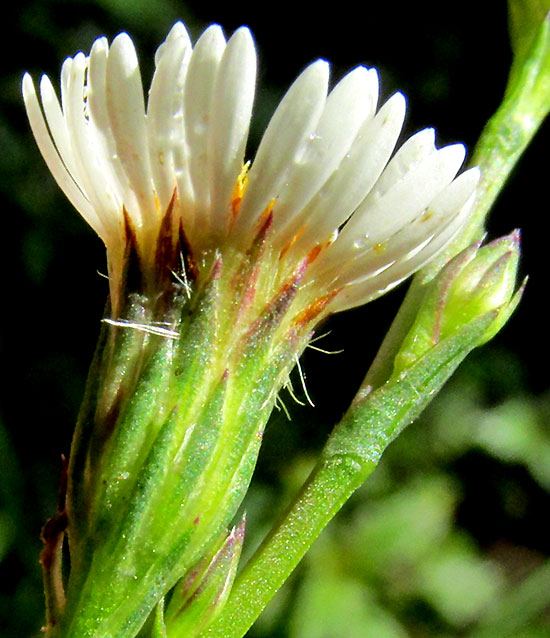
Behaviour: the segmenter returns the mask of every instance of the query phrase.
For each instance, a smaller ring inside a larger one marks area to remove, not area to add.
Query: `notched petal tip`
[[[434,127],[428,127],[421,130],[411,137],[423,138],[426,144],[431,146],[435,148],[435,144],[436,132]]]
[[[363,65],[359,65],[355,67],[344,76],[344,78],[361,78],[361,81],[366,81],[367,78],[370,78],[370,69]]]
[[[352,118],[354,109],[359,110],[359,117],[362,122],[370,116],[375,106],[375,99],[376,87],[373,87],[372,80],[368,70],[363,65],[355,68],[344,76],[333,88],[330,93],[329,100],[334,99],[334,96],[339,95],[339,105],[337,111],[341,110],[340,115],[347,117],[348,111]],[[364,107],[368,104],[368,108]]]

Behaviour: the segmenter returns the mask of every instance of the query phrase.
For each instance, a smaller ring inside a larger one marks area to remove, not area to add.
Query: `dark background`
[[[228,35],[242,23],[251,27],[259,50],[259,83],[249,157],[282,93],[304,66],[320,56],[330,61],[334,80],[359,63],[379,68],[384,99],[399,89],[410,99],[405,134],[430,126],[437,128],[439,145],[463,140],[471,150],[487,119],[499,104],[512,55],[508,46],[506,2],[500,0],[430,3],[333,3],[326,8],[305,3],[183,3],[170,0],[35,1],[13,2],[4,17],[0,87],[0,187],[2,227],[0,282],[2,293],[0,444],[0,561],[0,634],[6,638],[37,635],[43,615],[38,561],[40,525],[54,510],[61,453],[67,453],[106,294],[103,246],[63,197],[43,163],[28,128],[20,95],[21,73],[48,73],[55,84],[62,60],[80,49],[88,51],[95,37],[129,31],[140,54],[145,87],[151,77],[153,52],[176,19],[184,19],[194,39],[210,22],[220,22]],[[548,202],[547,196],[549,128],[545,126],[531,145],[495,206],[488,225],[490,239],[521,227],[524,253],[519,271],[531,277],[521,306],[504,330],[487,346],[472,355],[424,417],[393,445],[370,485],[354,498],[256,628],[254,635],[323,638],[397,638],[403,636],[542,637],[550,625],[549,537],[540,516],[550,508],[550,461],[547,306]],[[319,346],[345,352],[331,356],[308,351],[303,364],[315,408],[301,408],[284,399],[294,418],[291,423],[279,413],[268,430],[255,485],[248,500],[250,545],[267,523],[270,513],[284,503],[354,394],[403,295],[403,286],[384,299],[333,318],[326,327],[331,333]],[[525,590],[529,604],[512,605],[509,596]],[[421,542],[434,536],[430,548]]]

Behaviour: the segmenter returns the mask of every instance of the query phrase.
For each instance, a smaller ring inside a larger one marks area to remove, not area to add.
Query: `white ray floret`
[[[325,61],[319,60],[306,68],[289,89],[272,117],[261,142],[249,176],[247,189],[239,213],[238,230],[241,234],[265,209],[271,200],[279,198],[281,191],[290,184],[291,179],[304,155],[325,107],[329,77],[329,67]]]
[[[324,241],[350,217],[364,199],[378,179],[394,149],[403,124],[406,109],[404,97],[398,93],[388,100],[374,117],[365,121],[348,151],[338,166],[318,191],[306,207],[301,216],[306,231],[296,243],[295,252],[306,250],[313,244]]]
[[[165,42],[159,47],[155,59],[156,67],[149,93],[147,123],[148,141],[151,165],[156,190],[161,210],[166,210],[173,195],[176,158],[178,154],[178,147],[183,147],[183,155],[187,156],[187,145],[183,136],[183,117],[182,108],[185,78],[192,50],[192,46],[185,27],[180,23],[176,23],[170,32]]]
[[[321,118],[309,138],[301,156],[296,158],[288,181],[284,186],[277,199],[277,214],[275,222],[280,229],[278,233],[281,242],[285,241],[305,223],[307,216],[306,206],[335,171],[349,151],[364,122],[371,119],[376,105],[378,84],[375,76],[363,67],[359,67],[347,75],[329,94]]]
[[[32,130],[50,170],[68,198],[106,243],[111,274],[119,272],[125,243],[123,210],[134,227],[143,264],[152,264],[161,221],[170,204],[181,223],[195,257],[230,245],[247,250],[267,209],[272,211],[271,249],[280,255],[281,271],[288,272],[307,255],[318,248],[304,283],[319,297],[338,290],[330,309],[339,310],[364,303],[403,280],[438,254],[460,230],[466,219],[479,176],[475,168],[456,177],[465,157],[464,146],[457,144],[437,149],[432,128],[416,133],[395,152],[406,111],[405,97],[397,93],[378,109],[379,82],[376,70],[359,67],[351,71],[329,92],[329,65],[322,59],[308,66],[293,83],[273,115],[245,179],[243,169],[256,82],[256,52],[249,30],[241,27],[227,42],[219,25],[209,27],[193,47],[184,25],[176,23],[155,55],[155,71],[146,104],[136,52],[130,37],[122,32],[110,45],[104,37],[96,40],[88,56],[79,53],[62,64],[60,102],[49,78],[42,76],[38,95],[28,73],[23,77],[23,93]]]

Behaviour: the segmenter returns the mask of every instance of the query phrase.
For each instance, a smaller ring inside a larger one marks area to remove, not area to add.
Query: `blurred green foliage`
[[[451,21],[446,3],[379,3],[358,20],[357,5],[344,1],[329,9],[301,12],[281,1],[270,12],[262,2],[243,5],[155,0],[23,0],[8,7],[3,15],[11,35],[2,39],[0,90],[0,192],[3,216],[0,355],[4,370],[0,410],[0,635],[5,638],[40,635],[43,607],[38,559],[40,526],[54,512],[61,453],[67,453],[108,286],[95,270],[104,271],[103,247],[61,195],[44,165],[28,129],[19,93],[23,70],[57,76],[63,58],[79,49],[87,50],[95,37],[129,30],[144,62],[144,79],[150,77],[152,53],[175,19],[182,18],[195,36],[211,21],[218,21],[230,32],[242,23],[251,26],[260,50],[260,82],[249,154],[282,92],[304,65],[319,55],[331,60],[335,78],[359,62],[380,68],[384,97],[401,88],[411,101],[406,134],[433,124],[440,144],[460,139],[472,145],[502,96],[510,61],[504,0],[487,0],[482,13],[474,0],[457,4]],[[550,537],[544,515],[550,508],[550,341],[543,301],[548,291],[548,206],[543,189],[548,174],[546,125],[529,150],[493,212],[489,228],[492,238],[522,226],[524,252],[522,272],[531,276],[521,307],[495,342],[473,354],[419,422],[392,444],[375,474],[319,539],[303,564],[259,620],[250,637],[291,638],[540,638],[550,635]],[[283,397],[293,417],[277,413],[267,432],[254,486],[247,499],[248,524],[246,557],[305,477],[314,457],[355,392],[403,294],[400,290],[374,304],[333,318],[324,329],[332,333],[315,345],[341,354],[306,353],[303,366],[316,408],[302,407]]]

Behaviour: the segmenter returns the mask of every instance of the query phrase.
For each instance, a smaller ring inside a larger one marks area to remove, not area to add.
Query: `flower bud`
[[[432,285],[417,315],[416,321],[406,337],[395,360],[394,374],[400,374],[438,343],[454,335],[482,316],[493,312],[494,318],[482,336],[478,345],[485,343],[495,335],[506,322],[519,302],[526,282],[514,293],[516,285],[516,276],[520,253],[520,231],[515,231],[480,248],[480,242],[467,248],[454,257],[442,270]]]
[[[166,634],[170,638],[191,638],[200,634],[220,613],[228,597],[236,573],[244,538],[245,522],[244,517],[240,524],[222,536],[221,543],[199,561],[178,584],[173,593],[165,615]]]

